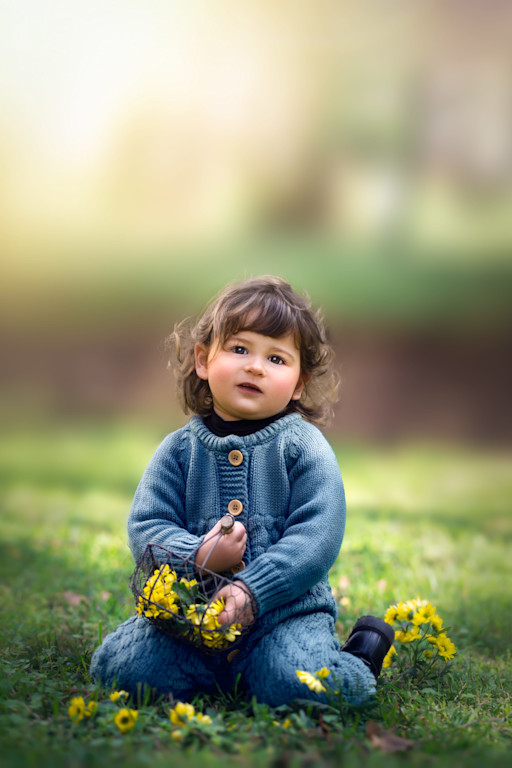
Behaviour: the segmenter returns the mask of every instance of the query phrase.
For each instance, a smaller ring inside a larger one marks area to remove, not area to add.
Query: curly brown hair
[[[313,311],[308,296],[298,296],[286,281],[279,277],[264,275],[229,285],[209,303],[198,319],[188,318],[175,326],[173,334],[167,340],[174,353],[177,393],[184,411],[202,416],[210,414],[214,406],[208,382],[196,375],[194,349],[197,343],[208,348],[224,344],[229,337],[243,330],[256,332],[266,336],[275,337],[293,333],[300,354],[301,374],[307,383],[300,399],[290,401],[286,413],[298,412],[307,420],[320,426],[329,422],[332,417],[332,407],[337,398],[339,379],[334,366],[334,353],[328,341],[324,323],[320,310]]]

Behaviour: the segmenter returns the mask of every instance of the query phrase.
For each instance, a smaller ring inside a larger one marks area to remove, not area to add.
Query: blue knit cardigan
[[[338,555],[343,538],[346,512],[343,484],[334,452],[319,430],[296,414],[290,414],[251,435],[219,437],[210,432],[199,417],[193,417],[188,424],[165,438],[154,454],[137,489],[128,521],[129,545],[135,561],[139,559],[148,543],[157,543],[184,557],[190,557],[201,544],[206,534],[227,511],[229,502],[237,498],[244,507],[237,518],[246,528],[248,536],[244,560],[247,567],[235,577],[245,583],[254,596],[257,612],[253,633],[260,636],[288,617],[319,611],[329,612],[336,619],[336,605],[328,580],[328,572]],[[227,456],[235,448],[244,456],[238,467],[231,464]]]

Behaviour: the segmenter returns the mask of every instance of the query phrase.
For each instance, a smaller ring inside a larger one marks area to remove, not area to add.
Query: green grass
[[[376,765],[505,764],[512,758],[511,566],[510,549],[512,535],[510,455],[445,446],[409,445],[392,449],[336,444],[346,485],[349,513],[345,542],[330,578],[340,600],[339,631],[343,637],[358,616],[365,613],[382,614],[390,603],[414,597],[430,599],[444,620],[458,652],[447,674],[416,687],[413,679],[383,675],[374,706],[356,712],[341,706],[337,713],[298,706],[278,711],[226,694],[194,703],[213,717],[213,725],[180,744],[171,737],[168,702],[141,703],[136,727],[123,736],[112,721],[118,706],[92,685],[87,668],[98,639],[134,612],[128,581],[133,566],[126,544],[125,523],[132,496],[142,470],[163,434],[139,425],[115,424],[101,426],[71,425],[3,435],[0,441],[0,463],[2,468],[0,536],[1,658],[0,693],[0,764],[8,766],[86,766],[116,762],[129,766],[244,766]],[[73,723],[66,712],[72,696],[98,699],[98,716]],[[409,744],[391,742],[389,734],[408,740]],[[382,751],[408,745],[407,751]]]

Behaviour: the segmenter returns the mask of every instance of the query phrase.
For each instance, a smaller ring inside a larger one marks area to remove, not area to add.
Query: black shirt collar
[[[285,415],[284,411],[268,418],[256,420],[245,420],[227,421],[223,419],[213,410],[212,413],[205,417],[203,421],[206,427],[214,434],[219,437],[225,437],[229,435],[246,436],[254,433],[266,427]]]

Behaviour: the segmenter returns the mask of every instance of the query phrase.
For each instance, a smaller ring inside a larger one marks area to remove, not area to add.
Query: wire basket
[[[234,581],[231,577],[213,572],[204,567],[198,567],[191,557],[185,558],[158,544],[148,544],[131,577],[131,588],[135,597],[137,613],[147,619],[165,633],[190,644],[208,653],[217,653],[236,647],[246,630],[241,621],[243,613],[252,607],[252,597],[247,590],[245,603],[232,623],[220,625],[218,617],[224,609],[225,599],[215,597],[221,589],[232,587]],[[244,589],[244,584],[238,580],[237,587]]]

